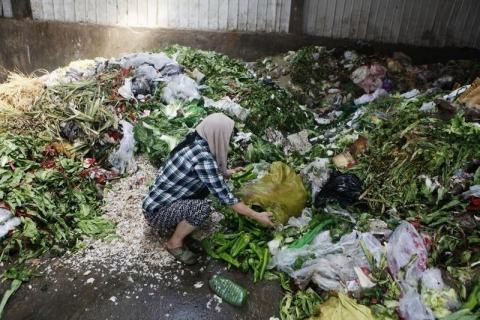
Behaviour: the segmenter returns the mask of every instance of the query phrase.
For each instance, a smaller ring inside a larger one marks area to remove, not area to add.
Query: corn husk
[[[7,81],[0,85],[0,110],[9,109],[14,109],[23,112],[31,112],[35,102],[42,93],[44,89],[43,82],[38,78],[34,76],[29,76],[18,73],[8,73]]]

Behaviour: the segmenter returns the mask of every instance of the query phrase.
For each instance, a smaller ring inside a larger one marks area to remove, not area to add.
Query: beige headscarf
[[[230,139],[234,128],[234,121],[222,113],[215,113],[208,116],[196,127],[196,131],[201,137],[207,141],[210,151],[214,157],[218,165],[220,172],[225,175],[227,168],[227,156]]]

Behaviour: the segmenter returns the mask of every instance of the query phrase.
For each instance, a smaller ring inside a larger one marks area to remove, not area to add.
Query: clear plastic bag
[[[440,269],[435,268],[431,268],[423,272],[421,280],[421,294],[422,300],[433,312],[437,318],[442,318],[450,314],[452,310],[454,310],[458,308],[460,304],[458,297],[454,289],[448,287],[444,283]]]
[[[123,136],[120,142],[120,146],[117,151],[114,152],[110,155],[109,160],[113,167],[121,174],[128,172],[132,172],[136,171],[137,167],[134,157],[134,151],[135,141],[133,133],[133,127],[128,121],[122,120],[118,123],[120,123],[122,127]]]
[[[435,316],[434,316],[432,311],[424,305],[420,296],[416,290],[412,288],[408,287],[406,291],[399,301],[399,312],[401,317],[405,320],[435,320]]]
[[[301,248],[283,248],[275,255],[272,258],[270,266],[275,266],[280,270],[290,275],[300,287],[304,287],[311,281],[324,290],[342,292],[359,290],[361,286],[355,268],[369,268],[369,263],[365,254],[364,248],[370,252],[378,264],[384,253],[384,248],[374,236],[368,233],[360,233],[355,231],[342,237],[337,243],[332,243],[329,231],[324,231],[316,236],[311,244]],[[306,258],[307,259],[298,270],[294,268],[296,261],[300,258]],[[313,257],[309,261],[308,257]]]

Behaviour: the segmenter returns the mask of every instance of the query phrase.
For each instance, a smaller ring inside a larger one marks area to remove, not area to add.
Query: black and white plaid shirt
[[[193,196],[196,192],[205,187],[225,205],[233,205],[240,202],[232,193],[226,184],[223,177],[219,172],[217,164],[209,150],[208,143],[200,137],[197,137],[193,145],[184,148],[176,153],[174,156],[167,160],[160,170],[155,182],[150,188],[148,194],[143,202],[143,210],[150,212],[154,212],[160,206],[170,204],[180,199],[185,199]]]

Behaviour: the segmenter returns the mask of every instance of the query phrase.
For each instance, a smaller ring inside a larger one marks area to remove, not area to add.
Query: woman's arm
[[[252,209],[247,206],[242,202],[239,202],[235,204],[230,207],[235,210],[238,213],[245,216],[253,219],[266,226],[273,227],[274,225],[270,218],[273,214],[269,212],[258,212]]]

